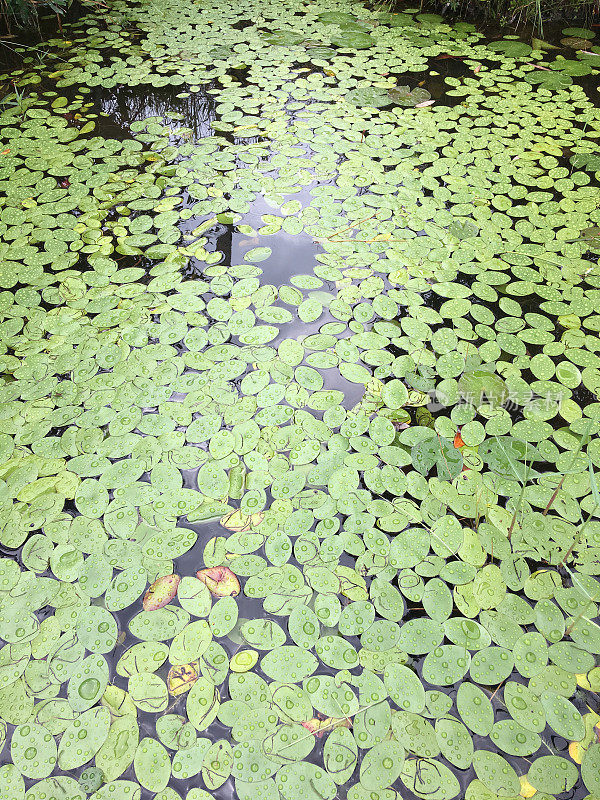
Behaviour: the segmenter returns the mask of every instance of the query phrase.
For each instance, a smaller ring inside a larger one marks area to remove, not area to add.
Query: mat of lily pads
[[[560,49],[510,38],[489,42],[471,26],[412,10],[392,15],[347,2],[116,2],[25,55],[22,68],[3,78],[0,119],[0,637],[0,794],[8,800],[324,800],[600,798],[600,400],[600,114],[597,94],[600,53],[590,29],[566,29]],[[426,86],[432,74],[444,83],[436,97]],[[438,77],[449,60],[458,76]]]

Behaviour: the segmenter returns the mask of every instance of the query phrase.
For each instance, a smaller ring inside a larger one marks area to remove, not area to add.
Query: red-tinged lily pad
[[[197,578],[205,584],[214,597],[237,596],[240,592],[241,588],[240,583],[237,577],[228,567],[221,566],[199,570],[196,574]]]
[[[336,728],[344,727],[343,728],[352,728],[352,721],[348,718],[339,718],[326,717],[322,719],[315,717],[300,724],[305,728],[317,738],[321,738],[325,734]]]
[[[157,610],[167,605],[176,595],[180,580],[180,576],[174,574],[159,577],[150,587],[145,594],[143,601],[143,610],[148,611]]]

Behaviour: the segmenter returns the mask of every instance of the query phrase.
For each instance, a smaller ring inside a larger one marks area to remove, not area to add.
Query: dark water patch
[[[184,126],[191,129],[194,139],[200,139],[214,134],[210,124],[216,118],[214,97],[204,89],[194,92],[182,91],[181,87],[168,86],[159,88],[117,86],[111,89],[94,86],[90,96],[106,119],[99,119],[99,133],[110,137],[111,129],[118,133],[129,130],[132,123],[145,121],[152,117],[165,118],[166,123],[172,127]]]

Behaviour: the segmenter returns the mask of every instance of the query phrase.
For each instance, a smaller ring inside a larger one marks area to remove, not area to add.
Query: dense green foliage
[[[425,9],[451,15],[456,19],[483,22],[495,27],[505,26],[522,30],[530,26],[539,33],[547,23],[558,21],[566,21],[571,23],[590,24],[600,19],[599,13],[600,5],[597,0],[430,0],[422,5]],[[387,10],[400,11],[407,7],[408,3],[395,0],[375,0],[376,5]]]
[[[64,15],[68,10],[71,5],[72,0],[31,0],[0,0],[0,17],[5,28],[10,31],[12,27],[25,28],[31,28],[37,26],[39,14],[45,11],[51,11],[58,15]]]
[[[554,20],[573,21],[588,23],[599,19],[598,14],[599,5],[597,0],[450,0],[443,3],[433,2],[436,8],[442,7],[461,18],[484,18],[491,23],[513,25],[532,24],[537,27]]]
[[[445,13],[452,13],[455,17],[470,20],[483,18],[497,25],[521,25],[527,23],[533,24],[538,31],[542,29],[545,22],[558,19],[588,23],[599,18],[598,13],[599,5],[598,0],[432,0],[422,5],[420,9],[439,10]],[[34,27],[37,23],[39,14],[47,10],[51,11],[60,17],[68,11],[74,0],[0,0],[0,16],[9,30],[12,24],[18,27]],[[393,0],[375,0],[374,6],[401,11],[408,3],[398,3]],[[94,0],[90,0],[82,5],[91,5]],[[110,5],[106,11],[110,14]],[[104,6],[104,2],[97,3]]]
[[[568,796],[600,800],[600,489],[600,168],[599,49],[591,29],[569,27],[560,52],[511,37],[489,42],[469,23],[448,24],[434,13],[380,13],[344,0],[304,2],[142,1],[87,16],[4,79],[0,132],[0,795],[11,800],[393,800],[565,800]]]

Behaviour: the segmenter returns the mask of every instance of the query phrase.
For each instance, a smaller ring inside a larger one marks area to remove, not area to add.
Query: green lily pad
[[[426,90],[419,87],[412,89],[407,85],[395,87],[389,90],[389,95],[395,104],[402,106],[409,107],[416,106],[431,99],[431,94]]]
[[[392,104],[392,99],[385,90],[376,88],[352,89],[346,96],[346,101],[357,106],[370,106],[378,108],[385,107]],[[366,34],[357,34],[361,40],[365,38],[370,39]],[[349,37],[341,37],[341,42]],[[366,46],[370,46],[370,40]]]

